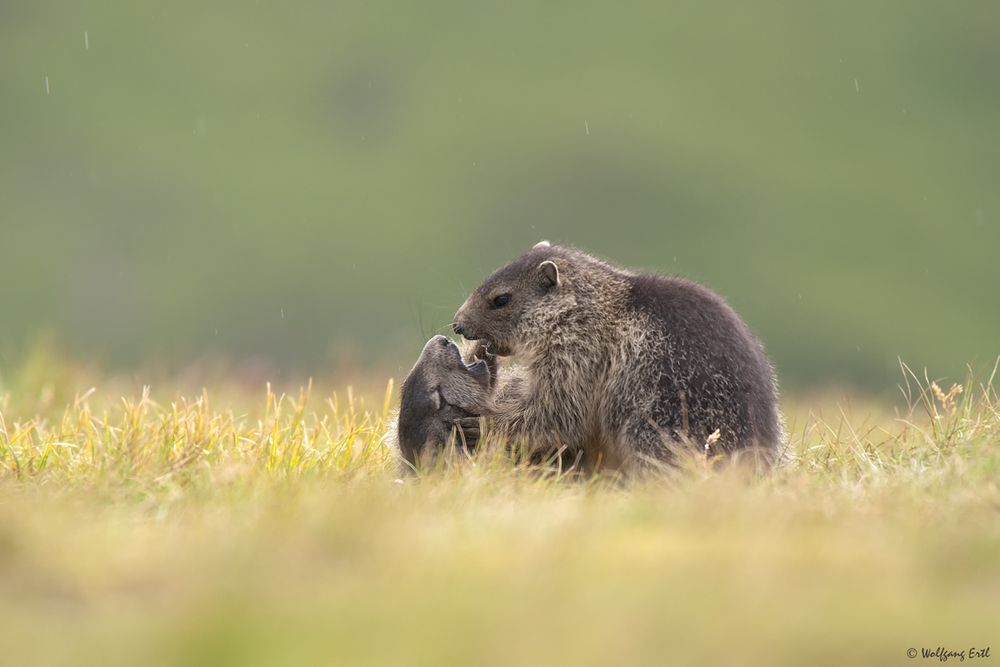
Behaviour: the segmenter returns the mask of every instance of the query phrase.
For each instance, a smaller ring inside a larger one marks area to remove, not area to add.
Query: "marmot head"
[[[462,420],[476,417],[488,413],[491,394],[491,370],[486,360],[477,359],[471,364],[466,364],[457,345],[446,337],[438,335],[427,342],[418,360],[402,385],[398,430],[398,441],[402,456],[412,465],[416,465],[427,449],[438,449],[447,444],[455,428]]]
[[[482,341],[493,355],[507,356],[533,352],[533,344],[549,333],[551,327],[558,322],[562,313],[574,306],[576,300],[564,287],[560,269],[565,253],[544,240],[527,253],[493,273],[472,294],[455,315],[454,331],[470,340]]]

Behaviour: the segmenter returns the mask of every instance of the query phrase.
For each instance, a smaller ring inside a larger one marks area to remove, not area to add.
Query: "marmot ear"
[[[554,287],[559,285],[560,283],[559,269],[555,263],[547,260],[543,262],[538,266],[541,273],[544,284],[548,287]]]
[[[546,249],[551,247],[551,243],[546,240],[542,240],[533,247],[533,249]]]

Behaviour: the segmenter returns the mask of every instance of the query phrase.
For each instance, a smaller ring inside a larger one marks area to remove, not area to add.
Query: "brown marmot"
[[[739,316],[719,295],[696,283],[682,278],[625,271],[577,250],[543,243],[490,275],[457,312],[453,329],[465,338],[481,342],[495,355],[511,356],[522,365],[523,381],[498,389],[491,408],[495,432],[538,452],[566,450],[577,455],[587,469],[607,467],[627,472],[645,467],[646,462],[672,462],[679,447],[713,453],[755,452],[766,464],[775,461],[784,439],[774,372],[762,346]]]

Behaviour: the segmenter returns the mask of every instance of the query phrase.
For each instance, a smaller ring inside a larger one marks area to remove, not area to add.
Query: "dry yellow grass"
[[[630,484],[548,478],[486,457],[415,479],[397,480],[392,456],[379,441],[390,405],[389,393],[373,401],[312,389],[289,397],[267,392],[261,399],[228,389],[219,401],[209,391],[191,399],[140,395],[122,400],[116,384],[72,398],[70,386],[8,386],[0,403],[0,657],[3,664],[539,664],[912,665],[907,649],[985,647],[1000,640],[1000,401],[987,382],[949,391],[911,375],[901,407],[826,400],[819,404],[787,402],[792,449],[789,464],[764,479],[698,469]]]

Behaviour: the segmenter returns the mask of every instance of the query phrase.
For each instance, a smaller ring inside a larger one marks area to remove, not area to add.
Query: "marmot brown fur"
[[[584,253],[542,242],[529,252],[490,275],[457,312],[453,329],[467,339],[479,341],[496,355],[513,357],[523,366],[521,382],[499,385],[492,406],[494,431],[540,453],[565,449],[579,457],[588,469],[608,467],[626,472],[643,467],[644,462],[672,462],[679,447],[714,454],[754,451],[764,462],[774,462],[784,439],[774,372],[760,343],[733,309],[717,293],[686,279],[622,270]]]

